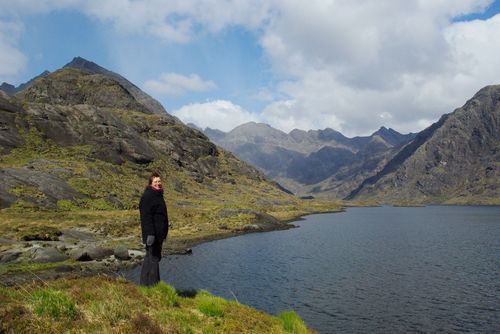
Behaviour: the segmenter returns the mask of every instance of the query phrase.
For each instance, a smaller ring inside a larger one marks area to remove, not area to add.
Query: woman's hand
[[[152,246],[155,240],[155,236],[153,235],[148,235],[147,238],[146,242],[146,246]]]

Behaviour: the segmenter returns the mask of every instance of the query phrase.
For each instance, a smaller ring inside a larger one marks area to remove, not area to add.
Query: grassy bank
[[[60,333],[64,332],[75,333],[277,333],[313,333],[293,311],[286,311],[275,317],[248,307],[235,301],[229,301],[212,295],[204,291],[190,291],[178,292],[163,282],[152,288],[140,287],[123,279],[98,276],[89,278],[55,280],[22,285],[12,288],[0,288],[0,331],[8,333]]]

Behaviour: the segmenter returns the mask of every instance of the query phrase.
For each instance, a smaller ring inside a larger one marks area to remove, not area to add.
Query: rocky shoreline
[[[115,247],[106,246],[106,241],[91,232],[84,229],[74,228],[60,231],[60,235],[43,235],[33,236],[32,240],[15,241],[4,238],[0,239],[0,245],[9,248],[0,253],[0,266],[5,265],[19,265],[19,270],[0,272],[0,284],[5,287],[40,280],[47,280],[61,278],[71,278],[104,275],[117,276],[119,271],[137,266],[141,264],[145,254],[142,244],[131,242],[132,237],[113,240]],[[285,221],[280,221],[275,218],[271,219],[267,216],[245,225],[238,229],[223,231],[219,233],[197,236],[179,237],[175,238],[169,237],[163,251],[165,256],[177,254],[182,255],[192,254],[192,247],[207,242],[246,234],[290,229],[297,227],[290,222],[301,220],[301,216]],[[30,264],[47,265],[46,269],[29,270]],[[135,245],[125,246],[131,243]]]

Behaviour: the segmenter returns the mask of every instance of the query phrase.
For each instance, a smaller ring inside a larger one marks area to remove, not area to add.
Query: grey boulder
[[[123,245],[118,245],[114,250],[114,255],[116,259],[121,260],[129,260],[130,258],[129,252],[127,247]]]

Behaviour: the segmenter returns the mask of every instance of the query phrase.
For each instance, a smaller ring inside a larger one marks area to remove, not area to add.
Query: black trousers
[[[161,254],[163,241],[157,242],[156,239],[152,246],[146,246],[146,253],[141,270],[140,285],[147,286],[151,286],[156,284],[160,281],[159,264],[161,258]]]

